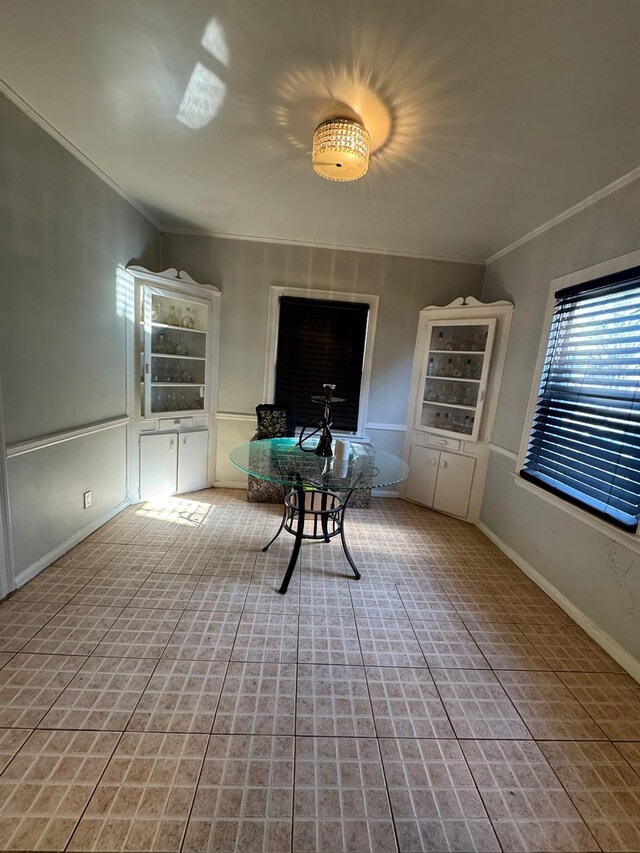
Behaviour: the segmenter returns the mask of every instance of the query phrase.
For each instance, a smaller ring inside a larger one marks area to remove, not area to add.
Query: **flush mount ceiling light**
[[[361,124],[353,120],[344,118],[335,118],[322,122],[316,129],[313,136],[312,164],[315,172],[328,180],[341,181],[354,181],[365,175],[368,169],[370,141],[369,133]]]

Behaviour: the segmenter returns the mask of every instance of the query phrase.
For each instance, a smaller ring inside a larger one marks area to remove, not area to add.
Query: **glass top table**
[[[346,557],[356,578],[361,577],[347,546],[344,530],[344,517],[351,494],[356,490],[379,488],[395,484],[407,478],[409,471],[408,465],[399,457],[366,444],[350,442],[342,455],[338,441],[334,446],[335,456],[327,458],[315,455],[312,444],[307,450],[300,449],[297,438],[278,438],[253,441],[236,447],[230,454],[230,460],[236,467],[253,476],[284,485],[284,508],[280,526],[273,538],[262,550],[266,551],[284,529],[296,537],[288,566],[279,593],[286,593],[298,556],[303,539],[330,542],[332,537],[339,536]]]
[[[342,458],[338,456],[325,458],[301,449],[296,438],[277,438],[260,440],[242,444],[231,451],[230,460],[236,467],[253,476],[276,483],[292,486],[300,483],[335,492],[347,492],[359,489],[379,488],[395,484],[407,478],[409,470],[407,464],[399,457],[366,444],[350,442],[348,453]]]

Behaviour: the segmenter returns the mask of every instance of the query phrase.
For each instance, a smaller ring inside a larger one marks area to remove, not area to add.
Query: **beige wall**
[[[133,260],[157,269],[161,261],[161,237],[145,218],[4,97],[0,96],[0,364],[6,443],[11,444],[123,415],[126,410],[126,318],[118,288],[117,266]],[[108,511],[126,496],[125,431],[120,428],[110,435],[98,433],[56,449],[46,448],[9,461],[9,496],[16,574],[20,573]],[[82,510],[82,491],[94,491],[94,506],[89,510]]]
[[[491,455],[481,516],[484,524],[630,654],[640,661],[640,556],[545,500],[542,494],[533,494],[516,485],[514,474],[538,352],[552,279],[640,248],[640,181],[633,182],[488,265],[482,296],[487,301],[505,298],[515,301],[515,310],[492,442],[512,453],[510,458],[493,451]]]
[[[380,299],[367,421],[400,424],[405,421],[411,365],[420,309],[429,304],[446,304],[459,295],[479,296],[484,270],[483,266],[348,251],[292,246],[244,240],[165,234],[163,240],[164,265],[185,269],[197,280],[215,284],[222,289],[222,333],[221,337],[219,411],[252,414],[263,397],[268,309],[270,286],[276,285],[378,295]]]

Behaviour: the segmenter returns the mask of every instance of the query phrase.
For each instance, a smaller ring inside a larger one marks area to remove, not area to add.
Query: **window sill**
[[[510,475],[514,478],[516,485],[568,514],[632,551],[640,554],[640,535],[629,533],[615,527],[572,504],[524,479],[515,471]]]

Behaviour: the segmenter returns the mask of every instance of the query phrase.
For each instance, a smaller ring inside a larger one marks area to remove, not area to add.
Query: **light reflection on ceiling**
[[[179,122],[192,129],[202,129],[212,122],[225,102],[228,86],[214,70],[198,61],[195,65],[187,85],[176,117]],[[229,50],[223,27],[216,19],[212,18],[206,24],[200,45],[210,54],[209,62],[227,69],[229,64]]]

